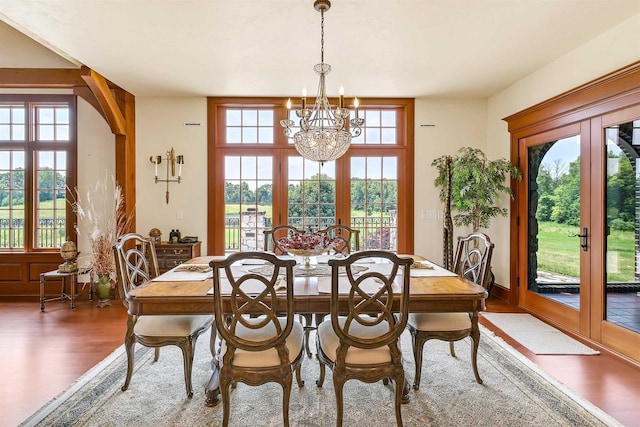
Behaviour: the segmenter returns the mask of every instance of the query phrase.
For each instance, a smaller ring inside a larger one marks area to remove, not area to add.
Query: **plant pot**
[[[94,291],[97,298],[97,306],[100,307],[111,306],[111,289],[112,285],[110,276],[107,274],[105,275],[100,275],[94,283]]]

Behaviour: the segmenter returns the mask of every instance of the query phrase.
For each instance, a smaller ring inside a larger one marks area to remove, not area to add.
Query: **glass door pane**
[[[581,201],[580,186],[580,136],[573,136],[533,146],[528,148],[528,190],[529,210],[528,227],[529,233],[528,246],[528,290],[579,310],[580,306],[580,259],[581,241],[576,235],[580,233],[580,205]]]
[[[351,157],[351,178],[350,199],[351,227],[360,230],[362,249],[379,249],[393,251],[398,251],[398,158],[394,156]]]
[[[297,155],[288,157],[288,180],[287,184],[288,204],[287,224],[300,229],[316,231],[327,227],[336,223],[336,187],[335,160],[322,163],[316,161],[312,161]]]
[[[639,158],[640,146],[640,120],[637,120],[605,128],[606,148],[606,277],[605,320],[640,334],[640,269],[639,265],[640,247],[640,230],[638,220],[639,216],[640,192],[640,162]]]
[[[264,246],[264,237],[263,230],[271,227],[273,194],[272,190],[273,170],[273,158],[269,156],[225,156],[225,252],[263,250]]]

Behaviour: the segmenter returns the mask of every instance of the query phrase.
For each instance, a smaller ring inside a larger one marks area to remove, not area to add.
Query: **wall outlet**
[[[176,212],[176,219],[178,220],[182,220],[183,218],[183,211],[182,209],[178,209]]]
[[[434,209],[430,209],[428,210],[422,210],[421,213],[421,219],[432,220],[434,220],[438,218],[438,210]]]

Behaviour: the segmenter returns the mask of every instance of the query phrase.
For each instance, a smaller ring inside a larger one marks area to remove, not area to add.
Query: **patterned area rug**
[[[401,406],[405,426],[620,426],[616,421],[551,378],[489,331],[483,328],[478,363],[483,386],[475,382],[470,360],[470,346],[468,340],[456,343],[456,358],[449,356],[447,343],[430,340],[425,346],[421,389],[416,392],[412,390],[410,403]],[[139,346],[136,356],[136,369],[129,390],[121,392],[126,366],[126,357],[121,348],[79,380],[74,386],[30,417],[21,425],[56,426],[200,426],[221,425],[222,406],[208,407],[204,405],[204,388],[210,376],[209,336],[205,334],[197,343],[193,374],[194,396],[188,400],[184,387],[181,353],[178,348],[162,348],[159,362],[153,363],[153,352]],[[298,388],[294,381],[290,405],[291,426],[334,426],[336,417],[336,406],[330,369],[321,388],[315,386],[319,371],[316,359],[304,357],[303,370],[304,387]],[[345,385],[344,426],[395,426],[392,388],[381,383],[365,384],[358,381],[350,381]],[[230,424],[234,426],[280,426],[282,422],[282,389],[274,383],[253,388],[239,383],[232,393]],[[405,332],[402,342],[408,381],[413,382],[414,367],[409,335]]]

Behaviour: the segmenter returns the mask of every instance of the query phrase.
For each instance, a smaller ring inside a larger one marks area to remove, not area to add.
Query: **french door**
[[[633,106],[521,138],[518,142],[518,155],[524,178],[519,185],[519,207],[518,252],[519,263],[517,276],[519,281],[518,304],[572,331],[636,359],[640,359],[640,106]]]
[[[413,109],[413,100],[368,100],[366,106],[359,109],[366,119],[362,134],[353,139],[347,153],[337,160],[321,163],[302,158],[290,140],[285,137],[278,123],[286,117],[285,99],[210,98],[208,104],[209,118],[208,189],[207,193],[209,214],[207,253],[212,254],[264,249],[264,230],[283,224],[314,231],[337,223],[347,225],[360,231],[360,249],[378,249],[409,253],[413,251]]]

